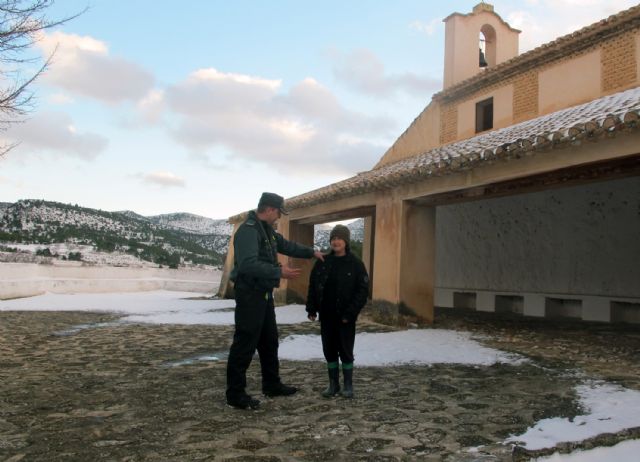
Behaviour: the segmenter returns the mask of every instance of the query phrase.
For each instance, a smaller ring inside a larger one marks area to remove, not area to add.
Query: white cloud
[[[530,2],[532,9],[513,9],[512,4],[507,4],[503,7],[496,9],[511,26],[522,31],[520,35],[520,52],[524,52],[578,30],[582,28],[637,4],[637,2],[630,0],[613,0],[606,2],[599,0],[540,0],[534,3]]]
[[[155,123],[159,122],[166,108],[164,91],[155,89],[150,91],[145,97],[140,100],[137,104],[138,111],[142,118],[144,120],[149,123]]]
[[[53,60],[49,68],[43,77],[44,81],[74,94],[91,97],[104,102],[115,103],[138,100],[146,95],[153,85],[153,76],[134,62],[110,55],[106,44],[91,37],[56,32],[52,34],[45,34],[38,43],[44,54],[48,56],[54,53]]]
[[[427,35],[428,36],[432,36],[441,25],[443,24],[441,19],[434,19],[426,23],[418,20],[412,22],[409,26],[410,28],[418,31]]]
[[[386,143],[366,142],[356,143],[344,141],[344,135],[362,139],[371,138],[375,140],[390,134],[391,122],[385,119],[372,117],[346,110],[328,89],[313,79],[305,79],[292,87],[288,92],[281,92],[281,81],[221,72],[214,69],[205,69],[193,73],[184,81],[166,90],[166,106],[179,116],[179,125],[172,130],[174,138],[202,158],[204,153],[222,149],[233,154],[234,158],[264,163],[284,171],[298,171],[314,173],[319,169],[333,172],[352,173],[354,169],[361,170],[370,168],[381,154]]]
[[[254,87],[261,87],[275,91],[281,86],[281,80],[270,80],[241,74],[231,73],[224,73],[219,71],[214,68],[208,68],[195,71],[191,77],[197,80],[207,81],[232,82],[243,85],[248,85]]]
[[[235,74],[227,74],[221,73],[214,69],[204,69],[192,73],[185,81],[171,87],[167,91],[167,100],[174,111],[188,116],[199,115],[224,114],[231,112],[238,114],[249,113],[257,111],[260,104],[270,101],[275,95],[280,84],[279,81],[273,81]]]
[[[412,73],[392,74],[387,74],[383,63],[372,51],[360,48],[347,54],[335,53],[334,60],[334,76],[353,90],[378,98],[388,98],[398,93],[403,93],[417,97],[426,98],[441,87],[441,80],[417,75]]]
[[[12,125],[5,134],[6,140],[11,143],[20,143],[15,152],[22,154],[27,154],[35,152],[50,152],[59,155],[76,157],[86,160],[93,160],[107,148],[108,140],[99,134],[79,132],[68,114],[60,112],[42,112],[35,115],[23,123]]]
[[[66,94],[60,93],[55,93],[57,94],[50,95],[47,99],[51,104],[58,105],[64,105],[69,104],[74,102],[73,98]]]
[[[144,183],[165,187],[186,187],[186,182],[183,178],[176,175],[170,172],[162,171],[158,171],[145,174],[141,174],[135,175]]]

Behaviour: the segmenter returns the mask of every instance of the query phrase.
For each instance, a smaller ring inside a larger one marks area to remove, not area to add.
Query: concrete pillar
[[[523,315],[527,316],[544,317],[546,312],[546,298],[544,295],[528,293],[524,295]]]
[[[285,258],[285,262],[288,262],[289,266],[303,269],[301,275],[296,279],[286,281],[287,290],[286,295],[286,303],[305,303],[307,297],[309,278],[315,259],[305,259]],[[314,245],[314,225],[310,224],[299,224],[295,222],[288,222],[288,235],[287,239],[311,247]]]
[[[373,288],[373,296],[374,308],[379,314],[391,317],[401,314],[413,316],[424,322],[433,322],[433,315],[435,276],[435,208],[418,206],[398,199],[389,194],[380,195],[376,205],[375,226],[375,244]]]
[[[220,287],[219,285],[217,296],[221,298],[234,298],[233,286],[229,279],[230,273],[234,265],[234,254],[233,239],[236,231],[241,224],[240,222],[234,224],[234,228],[230,240],[221,278]]]
[[[611,303],[610,299],[603,297],[586,296],[582,298],[582,318],[584,321],[588,321],[611,322]]]
[[[372,295],[373,303],[379,307],[387,305],[390,311],[396,311],[400,301],[399,295],[400,255],[400,245],[401,201],[397,200],[390,194],[384,194],[379,197],[376,204],[375,235],[375,253],[373,257],[373,265],[374,269]]]
[[[443,308],[453,308],[454,306],[453,299],[454,301],[454,290],[452,289],[436,288],[434,296],[434,302],[435,306]]]
[[[375,227],[375,217],[369,216],[364,218],[364,231],[362,249],[362,259],[369,276],[370,280],[373,280],[373,259],[374,253]],[[369,296],[371,299],[372,293],[372,284],[370,284],[369,291]]]
[[[436,230],[436,207],[426,207],[407,202],[403,202],[402,207],[401,236],[400,287],[400,295],[401,309],[416,316],[423,322],[433,323],[434,313]]]
[[[496,296],[495,292],[477,291],[476,294],[476,311],[495,312],[495,304]]]

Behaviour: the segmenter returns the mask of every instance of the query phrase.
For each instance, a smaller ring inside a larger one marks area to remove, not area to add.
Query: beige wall
[[[119,267],[93,266],[75,262],[59,262],[52,264],[20,263],[0,263],[0,299],[5,299],[34,296],[47,292],[56,293],[99,293],[168,290],[205,293],[211,293],[217,289],[222,274],[217,270]]]
[[[589,53],[549,67],[539,72],[539,109],[540,115],[547,114],[568,107],[587,102],[600,95],[601,75],[600,50],[596,50]]]
[[[638,32],[635,37],[636,51],[636,57],[637,75],[640,76],[640,32]]]
[[[470,100],[461,103],[458,107],[458,138],[463,139],[472,137],[476,135],[475,127],[476,119],[476,104],[488,98],[493,97],[494,111],[494,129],[501,128],[511,125],[513,117],[513,86],[510,85],[498,88],[491,92],[479,95]]]

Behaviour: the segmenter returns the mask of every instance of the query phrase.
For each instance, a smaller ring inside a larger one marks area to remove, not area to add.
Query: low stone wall
[[[47,292],[58,293],[76,293],[127,292],[159,290],[169,290],[204,293],[213,293],[217,290],[220,280],[221,272],[217,270],[201,269],[178,269],[90,266],[77,262],[59,262],[65,264],[44,264],[0,263],[0,299],[6,299],[33,296]]]

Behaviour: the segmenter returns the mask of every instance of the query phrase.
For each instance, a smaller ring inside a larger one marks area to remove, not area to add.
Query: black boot
[[[343,364],[344,387],[341,395],[345,398],[351,399],[354,396],[353,391],[352,379],[353,377],[353,363],[349,364]]]
[[[331,363],[329,363],[328,370],[329,382],[329,386],[322,392],[322,396],[326,398],[332,397],[338,394],[340,390],[339,377],[339,371],[337,363]],[[332,368],[333,364],[336,366]]]
[[[287,396],[293,395],[298,391],[298,387],[286,385],[282,383],[277,384],[272,386],[264,387],[263,385],[263,394],[268,397]]]

